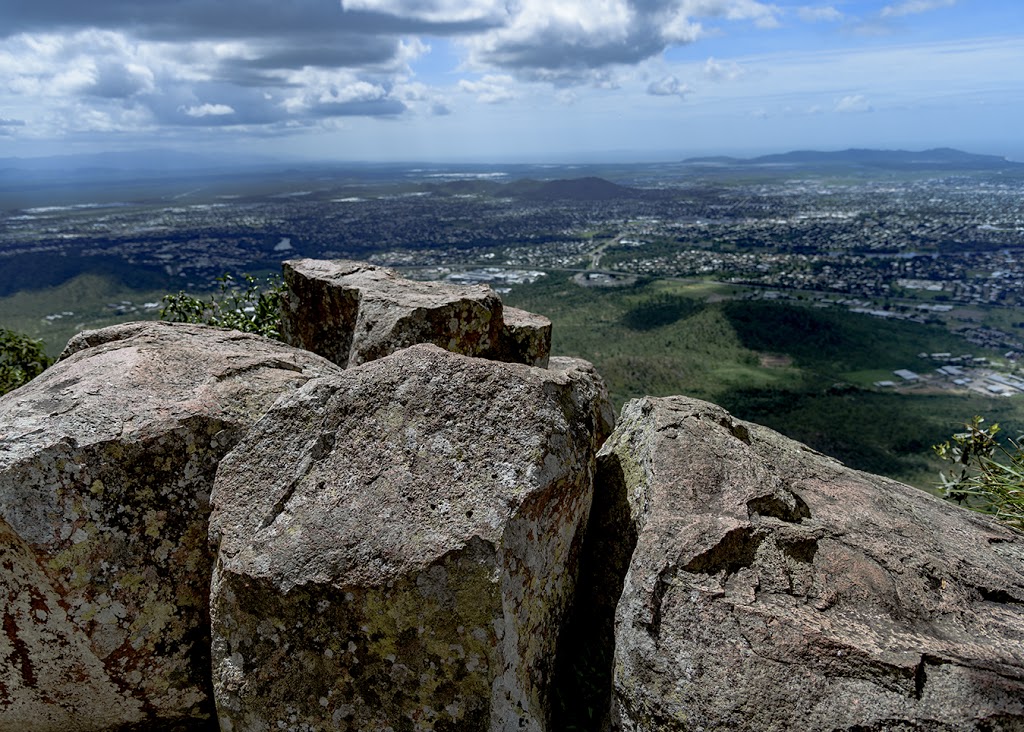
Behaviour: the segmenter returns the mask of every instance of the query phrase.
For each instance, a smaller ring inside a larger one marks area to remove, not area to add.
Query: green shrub
[[[1024,448],[1021,444],[1022,438],[1008,440],[1009,448],[995,439],[1000,430],[998,423],[983,428],[984,418],[976,415],[971,422],[965,424],[966,431],[952,435],[952,439],[935,446],[934,450],[941,458],[952,461],[956,467],[941,475],[944,497],[978,511],[992,515],[1013,528],[1024,531]]]
[[[23,385],[43,372],[52,362],[45,352],[43,343],[20,333],[0,328],[0,395],[5,394]]]
[[[285,286],[279,277],[268,278],[263,287],[257,279],[247,274],[243,275],[244,287],[234,285],[235,280],[229,273],[217,278],[218,290],[204,299],[197,298],[182,291],[164,296],[159,318],[169,321],[213,325],[261,335],[280,340],[280,299]]]

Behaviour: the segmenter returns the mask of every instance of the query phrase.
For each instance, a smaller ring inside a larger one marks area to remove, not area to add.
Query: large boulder
[[[595,454],[613,419],[603,384],[589,363],[553,358],[550,370],[488,361],[421,344],[310,384],[278,403],[220,465],[214,492],[211,537],[219,547],[212,592],[214,687],[222,730],[543,730],[550,713],[549,687],[556,640],[574,588],[579,548],[591,502]]]
[[[342,367],[359,365],[418,343],[430,343],[459,354],[541,366],[546,366],[550,349],[551,325],[549,319],[516,310],[505,320],[501,299],[487,286],[462,286],[439,282],[421,282],[401,278],[392,270],[363,263],[341,260],[287,260],[283,266],[286,289],[282,299],[282,337],[286,342],[324,356]]]
[[[282,393],[290,392],[317,375],[340,370],[322,358],[258,337],[202,326],[142,322],[83,334],[72,341],[61,360],[37,379],[0,399],[0,586],[4,632],[0,634],[0,729],[35,732],[129,729],[197,729],[215,726],[210,680],[208,599],[213,557],[207,538],[209,498],[218,461]]]
[[[675,396],[631,401],[601,454],[602,479],[619,487],[620,501],[628,504],[637,543],[616,611],[613,724],[623,730],[1022,730],[1024,720],[1024,537],[985,518],[893,481],[855,471],[763,427],[736,420],[719,407]]]

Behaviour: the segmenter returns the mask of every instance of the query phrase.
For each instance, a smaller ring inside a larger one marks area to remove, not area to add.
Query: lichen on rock
[[[720,408],[691,398],[646,398],[627,403],[615,433],[602,449],[599,465],[619,472],[637,541],[616,613],[613,727],[625,730],[754,730],[1021,729],[1024,715],[1024,542],[1005,527],[894,481],[852,470],[764,427],[737,420]]]
[[[282,336],[286,342],[319,354],[344,367],[359,365],[419,343],[430,343],[458,354],[546,367],[550,353],[551,323],[547,318],[511,308],[506,316],[500,297],[485,285],[468,286],[403,279],[390,269],[357,262],[303,259],[284,262],[285,292],[282,299]]]
[[[0,666],[0,730],[109,730],[125,725],[215,724],[210,690],[208,597],[213,557],[208,542],[209,497],[217,464],[243,433],[282,394],[337,368],[323,359],[261,338],[202,326],[150,323],[119,326],[78,336],[56,365],[25,387],[0,400],[0,527],[6,536],[0,594],[6,601],[0,658],[18,657],[20,662]]]
[[[422,344],[306,386],[278,404],[220,465],[213,501],[212,534],[219,547],[213,592],[214,682],[220,720],[231,729],[275,728],[279,722],[311,729],[544,730],[550,714],[549,686],[555,645],[574,588],[579,545],[590,506],[596,449],[610,428],[611,414],[603,385],[588,363],[556,358],[552,370],[483,361]]]

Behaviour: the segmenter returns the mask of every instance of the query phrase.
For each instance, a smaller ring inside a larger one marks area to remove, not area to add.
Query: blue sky
[[[730,0],[95,0],[4,0],[0,10],[0,157],[161,148],[318,159],[460,161],[668,160],[695,154],[754,154],[799,149],[956,147],[1024,160],[1024,9],[1019,0],[920,0],[801,2]]]

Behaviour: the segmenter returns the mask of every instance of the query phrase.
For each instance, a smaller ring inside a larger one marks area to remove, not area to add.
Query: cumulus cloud
[[[587,86],[610,90],[627,81],[629,67],[660,56],[666,49],[721,32],[729,22],[768,28],[777,26],[783,10],[764,0],[287,0],[170,0],[146,2],[135,0],[42,0],[15,0],[0,29],[0,91],[18,102],[4,107],[20,117],[24,99],[30,100],[29,126],[36,129],[41,119],[76,130],[152,130],[161,126],[189,128],[233,126],[257,135],[312,126],[329,127],[330,120],[353,116],[440,115],[452,112],[451,89],[446,94],[416,83],[415,64],[431,48],[419,38],[451,39],[464,56],[455,90],[486,104],[503,104],[525,94],[531,80],[554,84],[556,95]],[[690,89],[673,76],[651,83],[647,93],[684,97]],[[738,66],[709,59],[704,75],[715,80],[731,80],[743,74]]]
[[[135,124],[142,130],[157,125],[211,126],[244,125],[283,129],[351,115],[394,116],[408,110],[402,100],[389,95],[398,80],[410,74],[409,63],[429,49],[424,42],[401,35],[433,27],[428,20],[443,15],[445,0],[421,5],[420,17],[393,18],[367,0],[349,13],[339,4],[320,0],[219,0],[213,3],[202,0],[138,3],[133,0],[97,0],[88,6],[63,0],[17,4],[16,12],[6,14],[0,34],[0,91],[31,100],[43,118],[89,130],[120,130]],[[445,17],[444,33],[460,30],[458,17]],[[316,71],[330,72],[347,71],[343,79],[327,81]],[[480,13],[463,10],[462,16],[478,23]]]
[[[805,22],[811,23],[818,22],[834,22],[842,20],[845,15],[832,6],[821,6],[817,7],[807,6],[802,6],[797,9],[797,16]]]
[[[6,118],[0,118],[0,128],[5,127],[24,127],[26,124],[25,120]]]
[[[462,91],[475,96],[481,102],[489,104],[497,104],[513,100],[518,96],[512,88],[515,80],[511,76],[503,75],[487,75],[476,81],[460,80],[457,87]]]
[[[714,81],[733,81],[738,79],[745,75],[746,71],[740,65],[733,61],[725,62],[719,62],[710,56],[705,63],[703,69],[703,73],[705,77]]]
[[[881,11],[881,17],[900,17],[910,15],[923,13],[942,8],[950,7],[956,4],[956,0],[909,0],[893,5],[885,6]]]
[[[874,111],[872,107],[865,96],[861,94],[849,95],[843,97],[836,102],[835,111],[842,113],[862,113]]]
[[[222,104],[214,104],[207,103],[196,106],[192,106],[181,110],[188,116],[197,118],[211,116],[217,116],[232,115],[236,112],[231,106]]]
[[[32,99],[35,107],[46,106],[48,119],[63,121],[72,129],[107,130],[166,125],[221,127],[228,125],[286,127],[313,123],[336,116],[392,116],[404,113],[408,107],[399,99],[389,97],[395,78],[408,72],[408,62],[427,48],[417,40],[367,38],[365,43],[337,50],[317,44],[301,50],[280,39],[232,40],[202,40],[177,43],[140,40],[120,31],[88,29],[70,33],[23,33],[0,41],[0,78],[5,79],[8,93]]]
[[[113,99],[125,99],[142,93],[151,92],[154,88],[154,74],[148,67],[134,63],[126,63],[101,61],[92,64],[91,83],[84,88],[82,92],[96,96]]]
[[[762,27],[776,27],[779,8],[754,0],[556,0],[518,0],[509,4],[510,14],[505,26],[471,37],[467,42],[472,62],[481,66],[497,67],[527,79],[572,83],[591,82],[594,73],[617,64],[634,64],[657,55],[670,46],[693,42],[706,32],[701,20],[751,21]]]
[[[648,85],[647,90],[648,94],[656,96],[677,96],[683,98],[692,91],[689,87],[673,75],[669,75]]]

